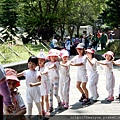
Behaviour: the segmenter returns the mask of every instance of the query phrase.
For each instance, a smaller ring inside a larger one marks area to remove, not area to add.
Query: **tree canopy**
[[[42,36],[43,39],[49,39],[53,34],[57,32],[59,33],[62,38],[65,33],[65,29],[68,29],[70,36],[72,36],[75,27],[77,27],[77,33],[79,36],[79,30],[81,25],[85,25],[89,24],[93,25],[94,24],[94,20],[98,20],[97,19],[102,12],[106,7],[106,1],[104,0],[56,0],[1,0],[0,5],[0,13],[1,17],[0,19],[0,23],[2,27],[11,26],[11,28],[15,28],[17,27],[24,28],[24,32],[28,32],[28,37],[33,37],[38,36],[38,37]]]
[[[107,4],[107,8],[103,11],[102,16],[103,20],[104,18],[104,23],[108,25],[109,26],[114,27],[112,28],[116,27],[116,28],[120,27],[120,1],[118,0],[109,0],[105,3]]]

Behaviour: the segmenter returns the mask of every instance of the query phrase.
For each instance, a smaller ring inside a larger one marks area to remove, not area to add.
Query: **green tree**
[[[17,11],[16,13],[18,4],[17,0],[1,0],[0,5],[0,26],[6,29],[5,34],[7,35],[5,36],[4,37],[6,41],[9,37],[12,41],[12,36],[10,35],[16,35],[15,32],[16,27],[17,15]]]
[[[112,26],[114,29],[114,27],[118,28],[120,25],[120,1],[118,0],[109,0],[106,2],[107,6],[107,7],[102,14],[103,20],[104,18],[104,23],[108,25],[108,26]]]

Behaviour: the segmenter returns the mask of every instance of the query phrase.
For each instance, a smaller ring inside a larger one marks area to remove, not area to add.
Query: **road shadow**
[[[58,115],[60,114],[58,113],[61,113],[67,110],[66,108],[65,110],[64,106],[61,110],[58,110],[56,107],[53,112],[50,113],[50,118],[55,116]]]
[[[109,104],[113,101],[107,101],[109,100],[105,99],[100,101],[102,102],[100,103],[105,104]]]
[[[71,108],[69,109],[77,109],[87,107],[96,103],[98,100],[95,101],[91,100],[90,101],[90,102],[84,105],[82,105],[82,102],[77,102],[69,107]]]
[[[81,102],[76,102],[75,104],[71,105],[70,104],[70,109],[76,109],[83,108],[83,104],[82,106]]]

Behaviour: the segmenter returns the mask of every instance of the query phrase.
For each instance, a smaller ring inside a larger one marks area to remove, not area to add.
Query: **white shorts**
[[[28,87],[26,90],[26,102],[28,103],[32,103],[33,101],[36,102],[40,102],[40,96],[41,98],[40,89],[38,86],[33,86],[35,87]]]
[[[83,70],[77,72],[77,81],[80,82],[87,82],[88,80],[88,79],[87,75],[86,70],[81,71]]]

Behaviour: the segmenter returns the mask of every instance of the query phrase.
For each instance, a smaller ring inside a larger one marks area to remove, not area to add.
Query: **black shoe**
[[[120,100],[120,94],[115,98],[118,99]]]
[[[62,110],[62,103],[60,101],[58,104],[58,108],[57,106],[58,110]]]
[[[85,94],[82,94],[81,98],[80,98],[79,102],[84,102],[82,101],[86,98]]]
[[[49,110],[49,112],[52,112],[54,110],[53,107],[50,107]]]
[[[90,103],[90,99],[84,99],[84,102],[83,100],[82,105],[89,104]]]

